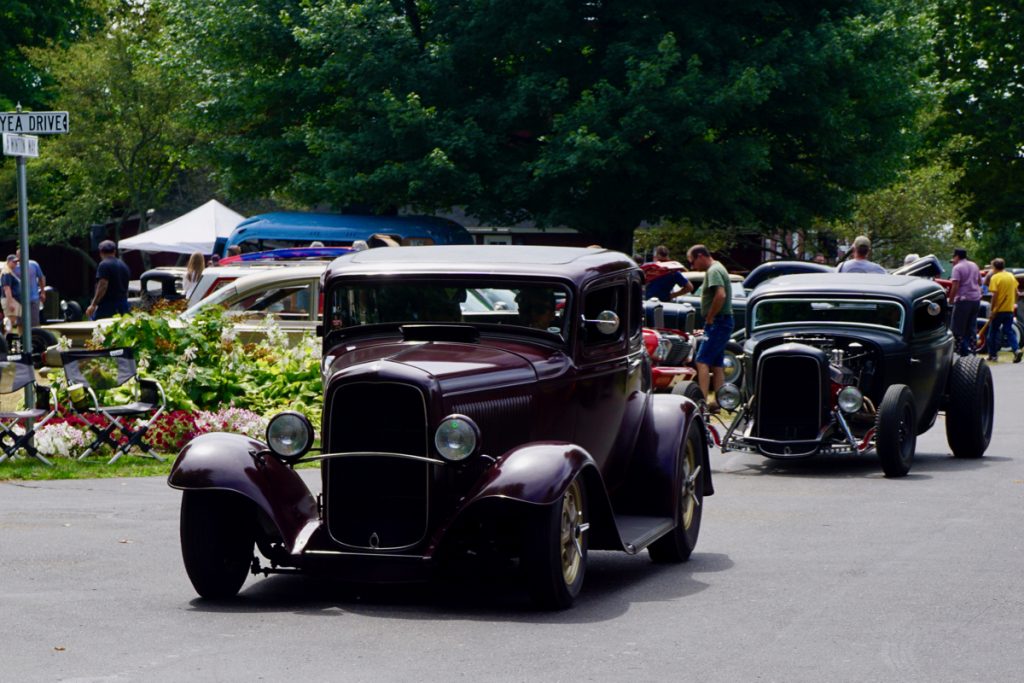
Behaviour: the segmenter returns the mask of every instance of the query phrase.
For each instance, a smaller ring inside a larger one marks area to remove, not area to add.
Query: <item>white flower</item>
[[[195,379],[197,375],[197,369],[195,365],[190,363],[187,370],[185,374],[185,381],[191,381]]]
[[[38,430],[35,435],[35,446],[42,455],[58,457],[75,457],[87,445],[87,438],[84,432],[66,423],[58,423],[52,425],[48,425]]]
[[[72,345],[71,339],[65,336],[61,336],[58,340],[57,346],[59,350],[63,351],[70,350]],[[95,338],[95,330],[93,335]]]
[[[100,326],[96,326],[93,331],[91,339],[94,344],[101,346],[105,343],[105,335],[103,331]]]
[[[197,356],[199,350],[194,346],[190,346],[184,350],[182,356],[185,361],[190,361],[194,360]]]

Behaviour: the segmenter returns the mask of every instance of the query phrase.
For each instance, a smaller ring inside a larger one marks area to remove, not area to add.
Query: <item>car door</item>
[[[919,428],[924,429],[929,426],[939,407],[940,399],[943,393],[952,361],[953,341],[947,326],[948,309],[945,298],[940,291],[914,301],[912,310],[910,338],[910,365],[908,383],[913,392],[917,408]]]
[[[319,278],[305,278],[268,283],[260,288],[238,293],[236,297],[226,305],[227,315],[233,319],[236,335],[242,342],[254,342],[267,337],[268,323],[275,323],[287,336],[290,344],[294,344],[307,332],[314,332],[318,320],[319,304]]]
[[[644,405],[643,379],[644,375],[642,336],[642,291],[638,277],[632,278],[629,273],[595,281],[582,292],[581,310],[583,320],[597,320],[604,311],[613,311],[621,322],[613,333],[602,333],[594,323],[580,322],[581,333],[578,337],[579,376],[575,389],[575,402],[578,409],[574,440],[588,450],[598,463],[609,487],[623,477]]]

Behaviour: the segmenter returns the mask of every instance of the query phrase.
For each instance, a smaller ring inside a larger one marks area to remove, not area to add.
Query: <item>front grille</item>
[[[757,382],[757,402],[756,437],[787,441],[816,440],[821,427],[822,397],[821,367],[818,359],[810,355],[794,354],[766,355],[760,359]],[[762,449],[767,453],[784,454],[786,446],[763,445]]]
[[[410,547],[421,541],[425,535],[428,521],[430,464],[382,455],[331,459],[324,462],[325,506],[329,532],[336,541],[351,547],[369,549],[397,549]],[[417,388],[398,383],[355,383],[339,387],[332,396],[329,419],[324,425],[326,447],[332,452],[379,452],[427,456],[427,418],[423,395]]]
[[[683,366],[689,359],[691,347],[690,342],[677,335],[666,335],[671,345],[670,350],[664,364],[668,366]]]
[[[453,404],[451,412],[466,415],[476,423],[481,432],[480,452],[497,456],[512,444],[524,441],[523,432],[524,426],[531,424],[531,397],[526,395],[516,396],[514,395],[496,399],[457,403]]]

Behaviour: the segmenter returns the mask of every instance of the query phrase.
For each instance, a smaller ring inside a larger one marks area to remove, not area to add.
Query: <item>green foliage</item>
[[[833,0],[823,3],[669,3],[647,0],[624,3],[559,3],[542,0],[335,1],[263,0],[242,4],[184,0],[164,0],[170,17],[167,61],[189,74],[201,90],[196,123],[209,132],[208,158],[229,190],[242,195],[269,195],[298,204],[385,210],[405,205],[429,212],[459,204],[485,219],[505,222],[530,216],[542,225],[562,224],[579,228],[600,243],[629,250],[631,232],[641,221],[757,226],[793,225],[845,213],[855,193],[870,190],[889,180],[911,136],[905,134],[919,98],[913,87],[920,36],[908,17],[872,0]]]
[[[161,312],[136,314],[115,319],[112,325],[103,329],[101,342],[104,347],[132,347],[144,367],[143,375],[158,378],[167,393],[168,409],[214,410],[230,405],[266,415],[285,409],[298,410],[308,415],[315,425],[319,423],[322,398],[322,387],[319,369],[319,347],[315,338],[309,334],[297,344],[288,346],[285,336],[272,322],[268,323],[267,340],[254,344],[242,344],[233,339],[231,324],[221,308],[212,307],[186,322]]]
[[[1020,49],[1024,41],[1024,8],[1020,2],[967,0],[939,0],[937,13],[938,35],[936,42],[938,73],[945,89],[943,116],[938,123],[939,135],[948,138],[961,137],[962,144],[953,154],[953,162],[962,173],[957,186],[969,197],[968,216],[985,231],[993,234],[985,242],[1012,249],[1021,241],[1021,217],[1024,213],[1024,107],[1024,93],[1020,86],[1024,57]]]
[[[144,229],[147,209],[159,207],[181,172],[185,150],[190,146],[195,136],[182,122],[182,111],[188,100],[189,83],[181,74],[154,62],[154,43],[162,29],[162,17],[150,4],[134,0],[104,0],[106,30],[84,37],[70,46],[58,45],[27,50],[34,63],[44,70],[55,84],[50,93],[54,106],[71,112],[71,129],[68,135],[53,136],[43,141],[41,157],[28,165],[32,180],[30,208],[34,241],[56,243],[81,234],[89,223],[106,222],[112,214],[123,219],[131,214],[140,215]],[[0,188],[0,192],[13,194],[13,185]]]
[[[703,244],[714,252],[724,251],[735,245],[738,237],[738,230],[721,227],[715,228],[699,227],[689,224],[681,224],[675,225],[663,224],[657,226],[647,227],[636,230],[633,237],[633,254],[640,256],[644,260],[650,260],[654,249],[660,245],[665,245],[674,259],[684,261],[688,249],[695,244]]]

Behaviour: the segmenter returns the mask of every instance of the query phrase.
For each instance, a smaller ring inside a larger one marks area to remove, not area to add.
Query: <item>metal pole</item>
[[[22,348],[24,353],[31,357],[32,350],[31,337],[31,325],[29,281],[33,274],[29,267],[30,259],[29,255],[26,162],[25,157],[18,156],[17,161],[17,175],[21,256],[19,267],[21,278],[22,330],[23,334]],[[34,384],[30,383],[25,388],[25,407],[27,411],[35,406]]]

